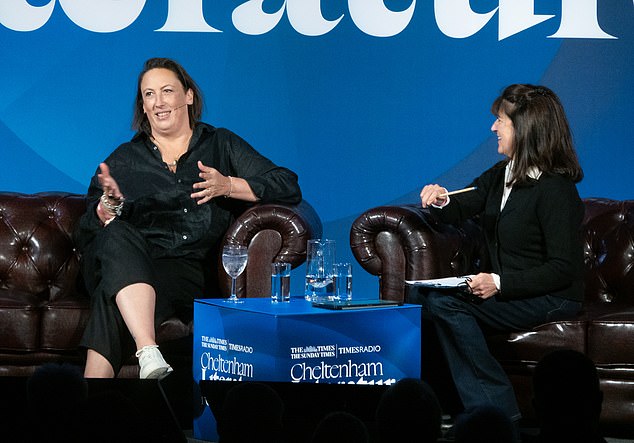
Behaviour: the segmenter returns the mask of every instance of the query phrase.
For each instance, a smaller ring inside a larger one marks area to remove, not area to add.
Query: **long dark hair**
[[[181,65],[175,61],[167,58],[151,58],[145,62],[143,68],[138,77],[137,88],[132,124],[132,129],[136,131],[144,133],[149,136],[151,135],[151,127],[143,109],[143,96],[141,90],[141,83],[144,76],[147,72],[153,69],[160,68],[167,69],[175,73],[176,77],[182,85],[185,91],[192,90],[193,94],[193,104],[188,106],[189,123],[191,128],[200,120],[203,108],[203,99],[202,94],[197,84]]]
[[[514,131],[513,161],[512,182],[521,184],[526,182],[530,168],[535,167],[544,173],[550,173],[562,175],[569,178],[576,183],[583,179],[583,171],[579,163],[573,144],[571,130],[561,102],[555,93],[547,87],[527,84],[515,84],[506,87],[500,96],[494,101],[491,111],[496,117],[501,112],[507,115],[513,123]]]

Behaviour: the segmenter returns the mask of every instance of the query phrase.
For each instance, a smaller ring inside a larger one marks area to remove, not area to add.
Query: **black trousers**
[[[484,404],[491,404],[502,408],[512,421],[518,421],[521,416],[512,384],[500,363],[490,352],[486,340],[486,332],[491,331],[523,331],[547,322],[574,318],[581,307],[581,303],[548,294],[536,297],[508,300],[491,297],[479,303],[473,303],[445,291],[430,290],[417,293],[410,292],[408,301],[421,304],[423,321],[433,322],[441,347],[465,410]]]
[[[205,285],[205,267],[203,261],[180,257],[176,258],[152,258],[145,238],[129,223],[116,219],[107,226],[102,229],[86,250],[82,252],[82,270],[84,282],[91,296],[91,314],[79,346],[96,351],[109,361],[117,374],[126,359],[135,352],[136,346],[116,304],[115,297],[121,289],[136,283],[146,283],[154,288],[156,295],[155,320],[156,325],[171,316],[177,315],[186,321],[192,318],[193,299],[203,297]]]

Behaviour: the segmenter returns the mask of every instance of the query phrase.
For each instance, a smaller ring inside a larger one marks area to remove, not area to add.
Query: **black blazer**
[[[504,184],[505,162],[500,162],[475,179],[470,186],[477,186],[477,190],[452,196],[448,205],[441,209],[431,208],[432,213],[444,222],[458,224],[479,213],[492,268],[491,272],[500,275],[501,283],[500,297],[506,299],[531,297],[549,294],[582,302],[584,293],[583,278],[583,248],[580,229],[584,214],[584,206],[579,196],[575,185],[570,179],[554,174],[542,174],[538,180],[529,179],[526,185],[514,185],[504,208],[500,213],[500,208]]]

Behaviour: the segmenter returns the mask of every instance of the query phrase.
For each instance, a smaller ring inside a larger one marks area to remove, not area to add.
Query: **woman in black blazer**
[[[486,171],[471,183],[472,191],[448,196],[445,188],[436,184],[425,185],[420,194],[422,207],[429,207],[433,215],[445,222],[456,224],[476,215],[480,215],[491,264],[490,272],[473,275],[468,285],[475,302],[432,291],[418,297],[425,315],[433,321],[465,410],[483,404],[492,404],[503,408],[511,420],[518,422],[521,417],[512,386],[502,368],[488,350],[482,328],[500,331],[525,330],[542,323],[574,316],[580,309],[583,296],[583,248],[579,230],[585,210],[575,185],[584,177],[572,143],[571,132],[560,99],[549,89],[542,86],[515,84],[507,87],[493,104],[492,111],[496,118],[491,129],[498,137],[498,152],[507,158]]]

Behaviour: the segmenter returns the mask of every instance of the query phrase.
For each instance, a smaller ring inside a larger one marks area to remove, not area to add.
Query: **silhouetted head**
[[[584,429],[595,428],[598,422],[601,411],[603,397],[596,368],[592,360],[582,353],[574,350],[557,350],[545,356],[536,366],[533,381],[533,402],[535,410],[544,427],[552,426],[563,429]]]
[[[420,379],[405,378],[390,386],[383,394],[377,406],[376,419],[380,442],[405,441],[416,441],[435,442],[441,436],[441,422],[442,414],[441,407],[435,393],[429,385]]]

